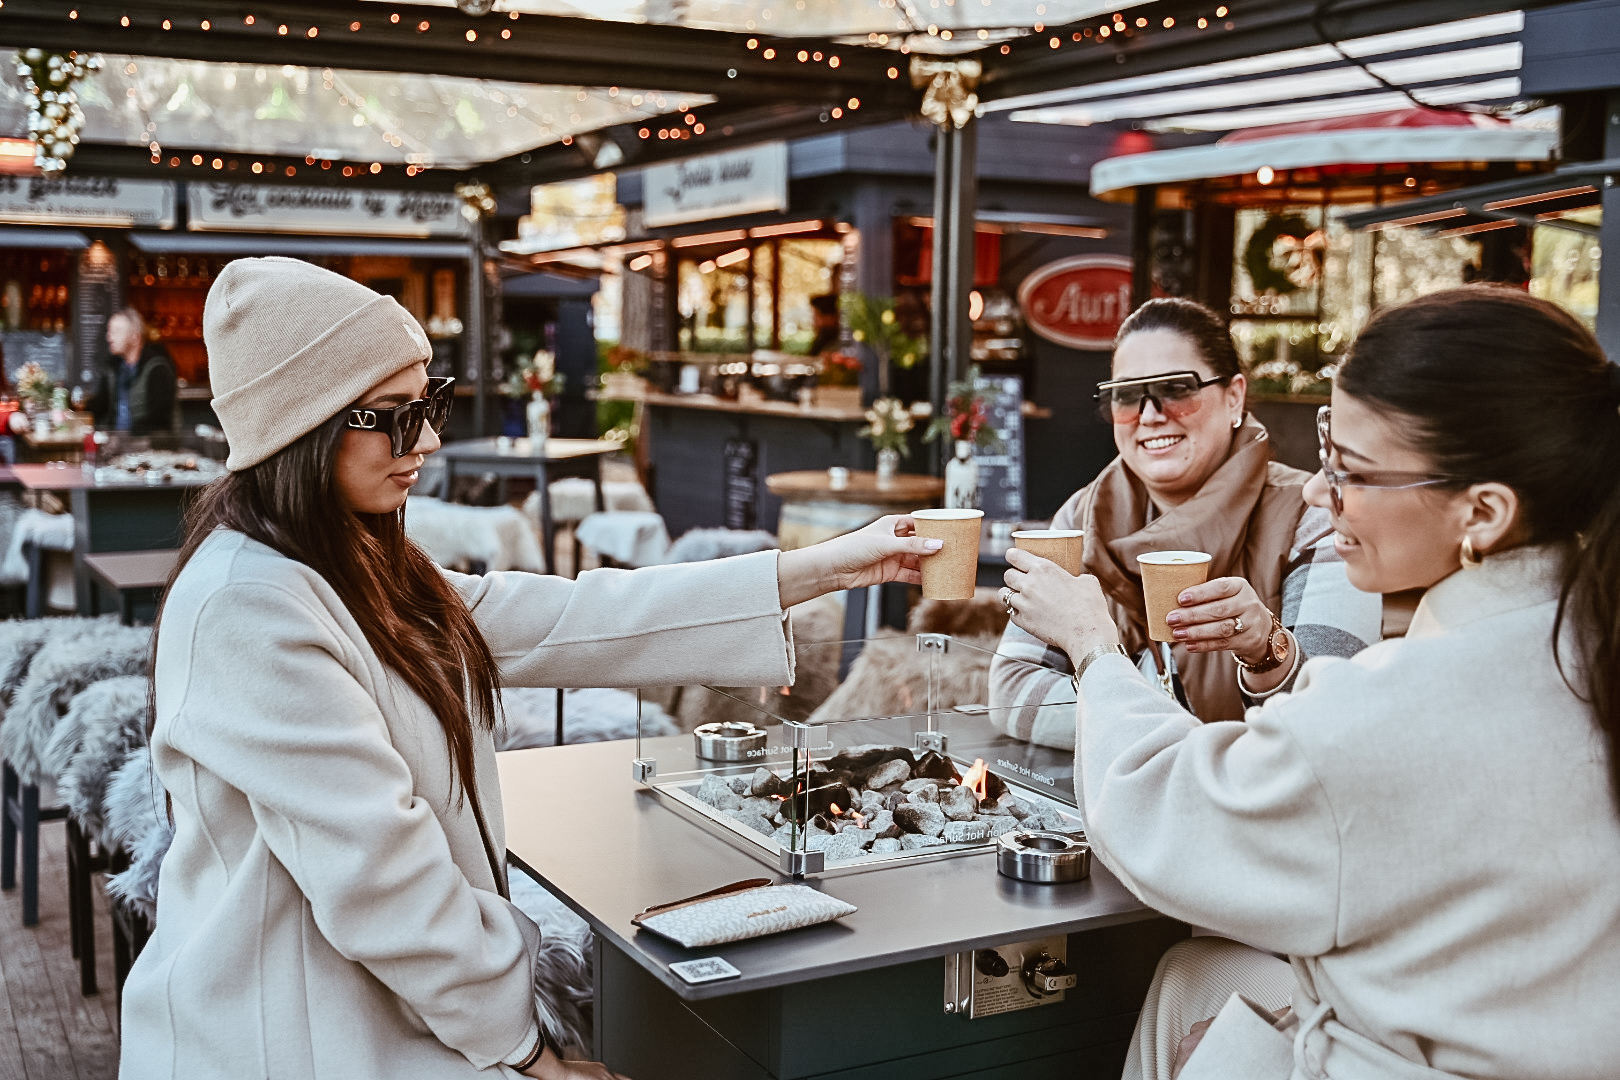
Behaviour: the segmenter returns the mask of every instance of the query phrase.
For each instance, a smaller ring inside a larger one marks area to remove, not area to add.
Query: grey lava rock
[[[900,838],[901,850],[915,850],[927,847],[943,845],[947,842],[937,836],[912,834],[907,834]]]
[[[892,811],[900,806],[907,804],[907,796],[902,792],[897,789],[887,795],[884,801],[885,808]]]
[[[778,800],[771,798],[762,798],[749,796],[742,799],[742,811],[754,814],[768,819],[777,815],[781,804]]]
[[[767,819],[757,813],[746,810],[726,811],[727,816],[737,821],[746,827],[767,836],[773,835],[774,831],[773,827]]]
[[[948,788],[940,800],[941,809],[945,816],[953,821],[964,822],[972,819],[978,808],[978,801],[974,792],[969,788],[959,785]]]
[[[909,794],[925,787],[933,787],[937,789],[940,785],[939,780],[928,778],[917,778],[905,781],[901,786],[901,790]]]
[[[711,774],[704,777],[696,793],[696,798],[713,807],[723,811],[741,809],[742,801],[726,782],[717,776]]]
[[[865,847],[859,835],[859,830],[849,830],[828,840],[823,848],[824,856],[829,862],[854,858],[864,853]]]
[[[949,843],[981,842],[989,839],[991,835],[989,822],[966,820],[954,820],[947,822],[943,829],[942,838]]]
[[[987,799],[980,802],[978,809],[978,815],[1012,816],[1012,809],[1001,800],[993,799]]]
[[[866,827],[877,833],[882,833],[894,824],[893,811],[881,810],[868,818]]]
[[[910,775],[910,767],[904,760],[892,759],[877,766],[868,774],[865,786],[874,789],[881,788],[899,782],[905,781]]]
[[[781,794],[781,778],[769,768],[762,766],[756,769],[749,782],[749,793],[757,797],[763,797]]]
[[[881,837],[874,841],[871,848],[872,852],[876,854],[886,854],[897,853],[902,850],[902,842],[900,838]]]
[[[879,839],[893,838],[897,839],[905,834],[904,830],[897,824],[891,823],[887,828],[878,832],[877,837]]]
[[[894,820],[906,833],[927,835],[937,837],[943,832],[947,819],[936,805],[929,803],[901,806],[894,811]]]
[[[1009,815],[995,815],[993,816],[982,816],[976,820],[988,825],[990,838],[995,838],[1016,830],[1021,827],[1020,823],[1014,818]]]
[[[835,835],[821,832],[811,832],[805,841],[804,850],[809,851],[824,850],[830,843],[836,839]]]
[[[1078,828],[1077,823],[1072,822],[1058,811],[1050,808],[1040,810],[1024,820],[1023,827],[1033,829],[1056,831],[1068,831]]]
[[[1015,818],[1021,821],[1029,817],[1034,812],[1028,804],[1016,799],[1002,800],[1002,806]]]
[[[906,800],[913,804],[920,804],[924,803],[937,804],[940,798],[940,794],[937,786],[930,782],[924,786],[914,790],[906,795]]]
[[[750,794],[750,778],[740,775],[730,777],[727,781],[728,785],[733,792],[741,797]]]

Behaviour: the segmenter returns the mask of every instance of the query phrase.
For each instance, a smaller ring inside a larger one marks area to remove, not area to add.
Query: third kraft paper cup
[[[1147,625],[1150,638],[1155,641],[1174,641],[1171,629],[1165,620],[1168,613],[1180,606],[1177,599],[1181,591],[1191,586],[1204,583],[1208,578],[1212,557],[1209,553],[1191,551],[1160,551],[1138,556],[1146,604]]]
[[[974,596],[981,524],[984,511],[965,509],[928,509],[912,512],[918,536],[943,540],[945,546],[934,554],[921,556],[922,594],[925,599],[969,600]]]
[[[1056,563],[1071,575],[1078,576],[1082,573],[1083,530],[1023,530],[1012,532],[1012,538],[1016,547]]]

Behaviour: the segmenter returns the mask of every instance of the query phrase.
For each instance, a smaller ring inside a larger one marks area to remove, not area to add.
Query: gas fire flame
[[[829,803],[831,813],[835,816],[842,816],[843,810],[835,803]]]
[[[974,764],[961,779],[960,785],[972,789],[980,803],[987,799],[987,768],[982,758],[976,758]]]

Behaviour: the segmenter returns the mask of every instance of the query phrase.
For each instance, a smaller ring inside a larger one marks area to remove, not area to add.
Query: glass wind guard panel
[[[655,773],[637,777],[784,871],[795,873],[984,850],[1001,834],[1022,827],[1076,832],[1081,828],[1073,787],[1074,688],[1067,672],[995,653],[992,638],[973,643],[940,635],[886,635],[863,641],[800,643],[796,646],[797,681],[793,687],[684,687],[679,700],[656,714],[644,704],[638,737],[638,760],[656,759]]]

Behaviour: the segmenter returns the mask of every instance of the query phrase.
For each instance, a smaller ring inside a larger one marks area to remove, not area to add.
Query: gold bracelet
[[[1122,645],[1118,643],[1098,646],[1089,651],[1077,664],[1072,679],[1077,695],[1081,679],[1089,667],[1096,661],[1106,655],[1117,654],[1123,656],[1128,655]]]

